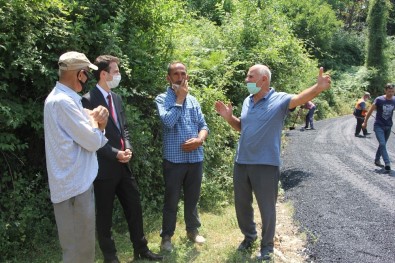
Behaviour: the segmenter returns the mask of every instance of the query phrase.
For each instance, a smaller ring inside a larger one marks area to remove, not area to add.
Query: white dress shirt
[[[97,175],[98,169],[98,165],[96,151],[105,145],[108,140],[100,129],[92,127],[89,121],[89,116],[84,110],[81,103],[81,96],[71,89],[57,81],[56,85],[46,99],[44,107],[44,127],[46,159],[49,185],[51,196],[51,202],[58,203],[67,200],[88,190]]]
[[[114,120],[118,128],[119,129],[120,129],[120,125],[117,118],[117,113],[116,109],[114,105],[114,102],[113,97],[111,92],[112,91],[108,92],[101,87],[101,86],[97,84],[98,85],[96,85],[99,90],[102,94],[109,108],[109,105],[110,107],[107,96],[110,95],[112,100],[112,110],[114,114],[115,118]]]

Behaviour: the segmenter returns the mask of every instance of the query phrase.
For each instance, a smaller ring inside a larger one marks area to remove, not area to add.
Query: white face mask
[[[180,87],[182,85],[176,84],[174,84],[173,82],[172,87],[174,91],[177,91]]]
[[[114,75],[112,80],[110,81],[106,81],[107,84],[110,89],[116,88],[119,84],[121,80],[121,75],[119,74],[115,75]]]

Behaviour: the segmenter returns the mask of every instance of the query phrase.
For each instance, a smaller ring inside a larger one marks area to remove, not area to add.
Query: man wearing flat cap
[[[63,262],[70,262],[77,263],[94,262],[95,250],[95,209],[93,189],[93,183],[98,171],[98,163],[96,155],[96,151],[105,145],[108,141],[103,133],[107,123],[109,113],[105,107],[100,106],[90,111],[82,108],[81,97],[77,92],[82,91],[89,78],[89,69],[97,69],[84,54],[72,51],[61,55],[58,62],[59,68],[59,80],[46,99],[44,107],[44,126],[46,158],[49,186],[63,257]]]

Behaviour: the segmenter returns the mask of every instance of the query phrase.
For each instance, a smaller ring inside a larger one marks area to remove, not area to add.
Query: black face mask
[[[84,92],[87,88],[88,85],[87,85],[90,78],[90,77],[85,70],[82,70],[83,73],[86,77],[87,78],[85,82],[82,82],[80,79],[79,81],[82,87],[81,93],[82,92]],[[77,73],[77,77],[78,79],[79,72]]]

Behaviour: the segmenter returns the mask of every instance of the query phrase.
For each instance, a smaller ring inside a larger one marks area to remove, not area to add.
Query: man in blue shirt
[[[251,248],[253,243],[257,238],[256,225],[253,218],[254,211],[252,205],[253,198],[252,193],[254,193],[260,210],[262,222],[262,236],[260,254],[257,260],[266,260],[271,258],[273,253],[276,216],[276,205],[280,172],[280,157],[281,135],[285,119],[290,110],[311,100],[323,91],[329,88],[331,80],[329,76],[323,76],[323,68],[320,68],[318,79],[316,84],[296,95],[292,95],[282,92],[277,92],[270,86],[271,72],[267,66],[258,64],[250,68],[246,77],[247,88],[250,94],[244,101],[240,118],[234,117],[231,103],[227,105],[218,100],[215,105],[216,111],[236,130],[241,133],[236,154],[234,168],[234,182],[235,206],[238,223],[241,230],[245,237],[237,250],[247,250]]]
[[[368,112],[362,125],[362,129],[366,129],[368,120],[374,110],[378,110],[377,111],[374,124],[374,130],[377,139],[379,143],[379,146],[376,152],[375,160],[374,162],[376,166],[383,166],[380,160],[381,156],[383,158],[385,171],[390,172],[391,171],[390,162],[389,156],[386,148],[386,144],[388,140],[390,135],[393,122],[392,123],[393,112],[395,108],[395,85],[391,84],[386,84],[385,89],[385,94],[376,98],[373,104],[370,108]]]
[[[178,203],[182,187],[184,195],[184,217],[186,226],[187,236],[190,240],[196,243],[205,243],[205,238],[198,234],[198,229],[201,225],[198,214],[197,205],[200,193],[203,170],[203,143],[207,137],[209,130],[206,123],[199,103],[188,91],[188,77],[186,66],[180,62],[169,63],[167,79],[170,85],[165,92],[157,96],[155,100],[160,118],[162,123],[163,135],[163,170],[165,185],[165,192],[163,212],[163,218],[161,234],[162,240],[161,245],[161,249],[167,251],[172,251],[171,239],[175,230]]]

